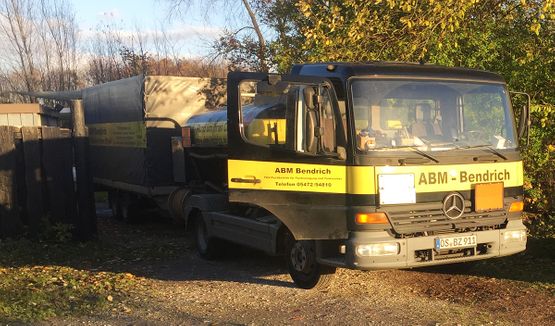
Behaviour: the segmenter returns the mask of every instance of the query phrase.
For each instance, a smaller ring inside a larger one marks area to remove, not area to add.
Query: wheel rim
[[[298,242],[294,244],[290,253],[290,257],[292,265],[294,269],[300,272],[306,272],[309,266],[308,261],[308,257],[305,246],[300,245],[302,244]]]

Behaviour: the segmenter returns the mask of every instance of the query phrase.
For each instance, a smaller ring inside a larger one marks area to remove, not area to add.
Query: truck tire
[[[315,241],[302,241],[289,241],[289,245],[286,253],[288,264],[289,273],[294,282],[299,288],[306,289],[312,289],[325,290],[332,284],[336,269],[334,266],[327,266],[319,264],[316,259]]]
[[[182,225],[186,224],[186,217],[185,213],[187,201],[191,194],[191,190],[184,188],[179,188],[171,193],[167,200],[168,204],[170,215],[173,221],[177,224]]]
[[[221,247],[220,240],[213,238],[208,235],[206,223],[202,215],[203,214],[198,214],[194,220],[193,224],[194,230],[194,236],[196,248],[198,253],[200,257],[206,260],[213,260],[220,257],[222,248]]]

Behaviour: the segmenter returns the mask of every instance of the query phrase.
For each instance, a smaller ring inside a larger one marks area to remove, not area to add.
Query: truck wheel
[[[194,225],[195,244],[196,244],[197,251],[200,257],[207,260],[212,260],[218,258],[221,252],[220,243],[218,239],[213,238],[209,237],[206,224],[201,214],[195,218]]]
[[[321,290],[325,289],[331,285],[336,269],[335,267],[322,265],[317,262],[316,255],[315,245],[313,241],[291,241],[291,242],[287,251],[287,257],[289,273],[294,282],[299,288],[308,289],[315,288]]]
[[[170,214],[173,220],[177,224],[185,224],[186,220],[185,209],[186,211],[187,200],[191,194],[191,190],[184,188],[179,188],[170,194],[168,198],[168,205]]]

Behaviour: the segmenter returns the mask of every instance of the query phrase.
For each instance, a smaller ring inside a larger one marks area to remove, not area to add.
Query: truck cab
[[[282,76],[260,73],[231,72],[228,78],[227,127],[227,190],[220,200],[222,210],[205,209],[196,231],[200,249],[207,255],[214,239],[223,239],[240,243],[272,253],[285,253],[292,278],[299,287],[309,288],[326,284],[337,267],[366,270],[421,267],[435,265],[461,263],[514,254],[524,250],[526,245],[526,230],[521,220],[523,205],[523,169],[511,100],[504,80],[498,75],[484,71],[419,64],[389,63],[350,64],[346,63],[295,64],[290,75]]]

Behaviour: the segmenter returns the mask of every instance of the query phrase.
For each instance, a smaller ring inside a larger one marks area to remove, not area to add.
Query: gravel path
[[[327,291],[308,291],[295,288],[288,275],[282,257],[271,257],[252,251],[239,248],[226,258],[216,261],[206,261],[199,258],[188,242],[177,258],[163,260],[153,264],[136,263],[127,267],[127,271],[143,278],[147,290],[131,294],[127,301],[111,312],[96,316],[53,320],[46,324],[135,325],[192,325],[211,324],[234,325],[238,324],[255,325],[486,325],[555,325],[555,304],[554,287],[551,281],[538,283],[468,274],[450,274],[430,271],[400,270],[367,272],[339,269],[333,284]],[[191,241],[183,236],[182,241]]]
[[[161,276],[167,279],[154,281],[151,299],[143,301],[148,313],[145,320],[171,324],[185,323],[246,324],[304,324],[393,325],[482,324],[555,325],[555,300],[553,295],[533,288],[521,282],[474,276],[408,271],[394,271],[364,272],[348,270],[340,270],[332,287],[326,291],[308,291],[295,288],[281,265],[281,260],[257,256],[235,257],[235,261],[205,262],[191,255],[170,264]],[[147,304],[150,300],[162,304],[151,307]]]

